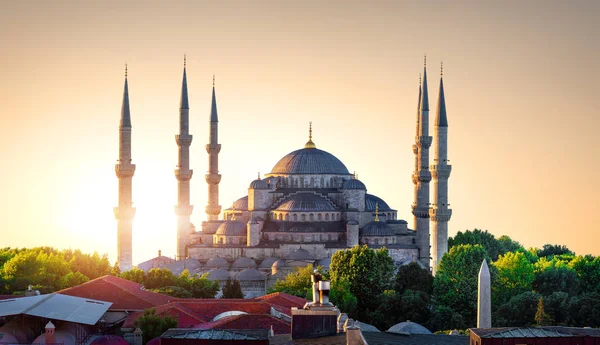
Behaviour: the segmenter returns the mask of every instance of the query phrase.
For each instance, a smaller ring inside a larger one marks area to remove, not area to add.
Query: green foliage
[[[600,257],[594,257],[590,255],[585,256],[578,256],[569,262],[568,266],[576,272],[580,282],[581,293],[600,292]]]
[[[570,319],[570,324],[580,327],[593,327],[595,328],[600,327],[600,293],[585,293],[572,299],[569,309]]]
[[[473,231],[467,230],[464,233],[459,231],[456,236],[448,238],[448,247],[451,248],[455,246],[468,244],[473,245],[480,245],[484,248],[491,259],[495,261],[499,255],[504,254],[503,249],[499,241],[495,239],[494,235],[490,233],[486,230],[482,231],[478,229],[474,229]],[[505,244],[506,239],[501,242]]]
[[[536,325],[539,326],[549,326],[551,321],[550,320],[550,316],[545,312],[544,307],[543,299],[539,297],[537,310],[535,316]]]
[[[278,280],[268,291],[268,293],[277,292],[281,292],[307,299],[312,299],[312,289],[311,276],[314,270],[312,265],[306,265],[308,266],[298,268],[289,274],[282,280]]]
[[[169,315],[162,317],[156,314],[156,308],[145,309],[143,315],[138,318],[134,323],[134,327],[139,327],[142,331],[142,339],[144,344],[153,339],[159,336],[163,333],[170,328],[175,328],[177,325],[177,320],[173,318]]]
[[[579,279],[576,271],[568,266],[566,262],[559,260],[555,257],[550,260],[543,256],[535,265],[535,279],[533,287],[537,292],[545,296],[549,295],[557,291],[567,292],[571,295],[576,295],[579,290]]]
[[[443,330],[462,329],[466,328],[466,324],[464,319],[461,314],[456,312],[450,307],[441,305],[435,308],[430,319],[428,325],[428,329],[436,331]]]
[[[231,278],[228,278],[222,291],[222,297],[220,298],[237,298],[239,299],[244,298],[244,295],[241,288],[240,282],[236,279],[232,280]]]
[[[465,324],[470,327],[476,326],[476,312],[478,284],[478,276],[479,270],[484,259],[489,260],[486,250],[480,245],[473,245],[467,244],[452,247],[449,252],[445,254],[439,264],[436,275],[434,279],[433,290],[434,298],[436,306],[447,306],[455,312],[460,313],[464,319]],[[489,267],[492,280],[494,283],[495,273],[495,269],[493,265]],[[439,328],[446,329],[449,327]]]
[[[545,312],[548,314],[549,318],[548,320],[551,325],[566,325],[568,321],[569,315],[569,309],[571,305],[572,300],[568,293],[564,292],[555,292],[550,295],[543,297],[544,305]]]
[[[498,243],[501,249],[501,253],[515,252],[518,251],[524,250],[523,246],[518,242],[513,240],[508,236],[504,235],[501,235],[497,240]]]
[[[350,291],[348,283],[343,281],[337,284],[331,285],[330,300],[341,312],[346,313],[351,317],[355,316],[358,304],[358,300]]]
[[[172,272],[165,268],[153,268],[148,271],[143,278],[143,283],[146,288],[150,289],[154,289],[162,287],[171,286],[176,285],[177,278]]]
[[[433,287],[433,281],[434,279],[429,270],[423,268],[416,262],[412,262],[407,265],[404,265],[399,268],[396,276],[395,289],[402,294],[405,290],[422,291],[429,295],[431,295]]]
[[[531,326],[535,324],[535,316],[537,312],[539,300],[542,296],[537,293],[533,292],[526,292],[513,297],[506,303],[499,307],[496,314],[493,318],[495,326],[526,327]]]
[[[493,296],[496,306],[505,303],[513,297],[527,291],[531,291],[535,277],[534,272],[534,267],[523,252],[509,252],[500,256],[497,261],[493,263],[497,271],[497,278],[493,287]]]
[[[190,291],[187,290],[178,286],[165,286],[167,287],[163,287],[156,289],[152,290],[152,291],[179,298],[191,298],[193,297]]]
[[[340,284],[348,284],[349,290],[358,299],[357,316],[361,318],[368,309],[373,309],[377,304],[379,296],[386,290],[391,287],[394,270],[393,261],[385,247],[375,250],[364,245],[364,246],[356,246],[350,249],[338,251],[332,256],[329,273],[331,278],[332,285]]]
[[[90,280],[89,279],[89,278],[83,274],[79,272],[69,272],[68,274],[62,277],[60,282],[61,288],[62,289],[64,289],[82,284]]]
[[[126,279],[140,284],[144,284],[145,283],[146,273],[141,269],[137,267],[133,267],[133,268],[127,271],[120,274],[120,278]]]
[[[537,256],[541,258],[544,257],[554,257],[552,256],[567,254],[573,256],[574,254],[573,252],[568,249],[565,245],[557,245],[545,244],[542,249],[537,251]]]
[[[208,280],[208,273],[206,273],[201,276],[194,275],[190,276],[187,269],[177,278],[177,286],[189,291],[193,298],[214,298],[220,289],[220,285],[218,281],[212,281]]]

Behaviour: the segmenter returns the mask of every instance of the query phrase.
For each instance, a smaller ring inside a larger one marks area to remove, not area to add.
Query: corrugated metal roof
[[[484,338],[546,338],[569,337],[573,337],[573,334],[568,334],[546,329],[540,328],[500,328],[496,329],[484,329],[480,331],[479,329],[472,329],[471,331],[478,335],[479,337]]]
[[[48,294],[0,301],[0,316],[5,316],[23,314],[51,319],[91,325],[96,324],[113,303],[103,301],[88,299],[59,294]]]
[[[161,338],[180,339],[200,339],[223,340],[264,340],[268,339],[268,330],[215,330],[217,329],[203,330],[175,329],[170,329],[161,335]]]

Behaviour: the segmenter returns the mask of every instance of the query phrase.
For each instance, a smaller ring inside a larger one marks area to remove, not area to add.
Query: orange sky
[[[366,184],[368,191],[385,199],[412,226],[410,207],[413,200],[412,170],[418,79],[425,51],[429,60],[430,109],[436,109],[439,63],[443,59],[449,126],[449,157],[454,168],[448,185],[453,217],[449,224],[450,233],[473,228],[487,229],[497,236],[506,234],[528,247],[552,243],[564,244],[579,253],[600,255],[599,196],[600,147],[597,132],[599,121],[600,1],[405,2],[239,1],[202,2],[120,1],[77,2],[9,1],[0,3],[0,103],[1,107],[0,246],[27,246],[46,245],[109,253],[112,262],[116,257],[116,224],[111,211],[117,203],[117,180],[113,171],[118,152],[118,127],[122,94],[124,62],[128,62],[133,135],[134,201],[137,211],[134,227],[134,264],[152,257],[160,248],[165,255],[175,255],[175,224],[176,182],[173,172],[177,159],[176,135],[183,54],[187,53],[191,132],[195,137],[191,147],[193,221],[198,227],[205,218],[206,188],[203,176],[207,168],[206,149],[212,73],[216,73],[220,126],[221,203],[225,208],[242,195],[257,172],[267,173],[282,156],[303,146],[307,139],[308,121],[313,121],[315,145],[335,155]]]

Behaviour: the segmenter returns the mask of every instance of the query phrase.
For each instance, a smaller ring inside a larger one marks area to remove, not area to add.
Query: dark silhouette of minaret
[[[175,176],[178,182],[178,203],[175,207],[175,213],[177,216],[177,260],[181,260],[187,258],[186,248],[189,238],[190,228],[191,230],[190,217],[194,207],[190,203],[190,181],[194,172],[190,169],[189,148],[193,138],[189,133],[189,107],[187,87],[186,67],[186,58],[184,55],[184,66],[180,104],[179,115],[179,133],[174,137],[178,146],[178,163],[175,172]]]
[[[118,264],[121,271],[122,272],[132,269],[132,221],[135,215],[135,208],[132,207],[132,180],[135,170],[135,166],[132,162],[131,145],[131,137],[132,129],[129,102],[127,72],[127,64],[125,70],[125,79],[122,108],[119,129],[119,157],[118,162],[115,166],[115,171],[119,181],[118,206],[114,208],[114,214],[117,221],[117,240]]]
[[[204,176],[208,185],[208,202],[206,208],[206,213],[208,216],[208,221],[217,221],[222,208],[219,204],[219,194],[218,185],[221,179],[218,168],[218,155],[221,149],[221,145],[218,142],[218,116],[215,89],[215,80],[213,75],[212,101],[210,115],[210,123],[209,144],[206,145],[206,150],[208,154],[209,162],[209,166],[208,173]]]
[[[436,119],[434,126],[435,130],[434,145],[434,163],[431,167],[433,178],[434,190],[433,197],[434,201],[430,210],[430,214],[432,230],[432,273],[435,274],[439,262],[448,249],[448,222],[452,216],[452,211],[449,207],[448,198],[448,179],[450,175],[452,166],[448,164],[447,153],[448,124],[446,110],[443,82],[443,68],[440,77],[439,95]]]
[[[412,206],[412,212],[414,216],[414,226],[417,233],[417,244],[419,248],[419,260],[427,267],[429,267],[430,261],[429,198],[429,183],[431,179],[431,174],[429,170],[429,149],[432,142],[432,138],[429,134],[428,127],[429,109],[427,79],[426,60],[425,56],[423,79],[421,97],[419,111],[419,120],[417,124],[417,135],[415,139],[416,152],[418,163],[418,169],[413,176],[413,181],[416,185],[415,190],[414,202]]]

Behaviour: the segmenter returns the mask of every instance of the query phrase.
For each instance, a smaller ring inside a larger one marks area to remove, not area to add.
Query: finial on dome
[[[261,180],[260,173],[259,171],[258,174],[258,180]]]
[[[127,78],[128,74],[128,67],[126,62],[125,64],[125,78]]]
[[[215,74],[213,74],[213,89],[215,86]]]
[[[379,222],[379,217],[378,202],[376,202],[375,213],[375,220],[373,221],[378,222]]]
[[[305,144],[305,148],[316,148],[316,146],[312,140],[312,122],[309,122],[309,141]]]
[[[440,76],[443,77],[443,61],[441,61],[441,63]]]
[[[186,61],[187,63],[186,54],[184,54],[184,55],[184,68],[185,68],[187,64]]]
[[[427,61],[427,56],[425,53],[424,58],[424,67],[426,67]]]

